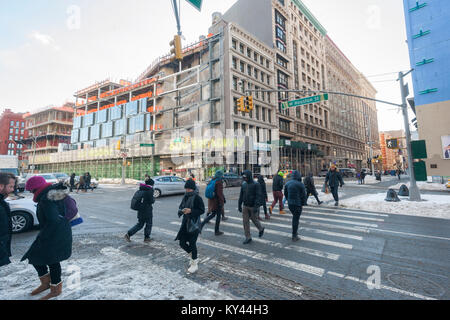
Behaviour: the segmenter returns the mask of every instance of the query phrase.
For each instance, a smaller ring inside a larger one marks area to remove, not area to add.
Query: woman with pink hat
[[[72,234],[71,227],[68,221],[64,216],[65,211],[64,206],[64,200],[67,195],[65,191],[67,188],[59,184],[54,185],[47,183],[43,177],[39,176],[34,176],[27,181],[26,186],[26,190],[32,192],[34,195],[33,201],[37,203],[37,209],[36,213],[40,226],[40,232],[28,251],[23,257],[21,261],[28,259],[29,263],[33,265],[37,272],[42,284],[32,292],[31,295],[36,295],[50,289],[50,293],[40,299],[45,300],[58,296],[62,293],[61,268],[60,262],[70,258],[72,251]]]

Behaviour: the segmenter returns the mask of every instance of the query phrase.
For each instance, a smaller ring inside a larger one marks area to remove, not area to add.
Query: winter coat
[[[295,170],[292,174],[292,179],[286,183],[286,185],[284,189],[284,193],[290,207],[291,206],[301,206],[306,205],[307,198],[306,197],[306,189],[302,181],[301,174]]]
[[[309,174],[308,176],[304,178],[304,183],[306,190],[308,194],[315,194],[317,191],[315,185],[314,179],[312,175],[313,174]]]
[[[23,257],[21,261],[28,259],[30,264],[41,266],[50,265],[64,261],[70,258],[72,251],[72,232],[71,227],[68,221],[64,216],[65,212],[64,207],[64,199],[67,195],[65,188],[60,185],[53,185],[46,188],[36,197],[37,207],[36,213],[40,226],[40,231],[30,248]]]
[[[273,179],[273,188],[272,186],[273,191],[283,191],[284,180],[281,176],[277,174]]]
[[[224,205],[225,199],[223,191],[223,181],[222,179],[218,179],[215,183],[215,197],[212,199],[208,199],[208,212],[213,212],[219,210],[219,207],[223,209]]]
[[[240,211],[242,211],[242,204],[247,207],[252,207],[257,208],[263,205],[263,196],[260,184],[255,182],[253,179],[253,174],[249,171],[243,172],[249,177],[249,181],[244,181],[241,187],[240,195],[238,205]]]
[[[152,187],[148,185],[144,184],[140,184],[140,186],[139,191],[140,191],[144,192],[143,201],[139,211],[138,209],[138,219],[145,220],[152,216],[153,210],[153,205],[155,201],[154,196],[154,191]]]
[[[70,184],[71,186],[75,185],[75,177],[73,174],[70,178]]]
[[[340,184],[342,187],[344,184],[344,182],[340,173],[341,172],[335,171],[331,171],[331,170],[327,173],[325,183],[329,185],[332,188],[338,188]]]
[[[90,185],[91,181],[91,176],[90,175],[86,175],[85,177],[85,181],[86,185]]]
[[[262,195],[264,201],[266,201],[268,198],[266,184],[263,177],[259,175],[258,180],[259,185],[260,183]]]
[[[180,240],[186,237],[191,237],[193,234],[187,232],[187,227],[188,219],[194,220],[199,219],[201,215],[205,214],[205,208],[203,200],[199,195],[194,192],[190,193],[186,193],[179,207],[179,210],[183,210],[185,208],[191,208],[191,213],[187,215],[183,214],[179,211],[178,213],[179,217],[182,217],[182,223],[180,227],[179,231],[174,241]],[[192,205],[187,204],[192,201]],[[189,199],[194,196],[194,199]]]
[[[11,257],[11,246],[12,230],[11,213],[9,205],[5,200],[3,195],[0,194],[0,267],[6,265],[10,263],[9,257]]]

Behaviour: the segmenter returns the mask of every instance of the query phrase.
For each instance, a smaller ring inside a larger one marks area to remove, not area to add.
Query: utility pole
[[[421,197],[419,189],[416,182],[415,175],[413,158],[412,154],[411,139],[411,134],[409,124],[408,108],[407,101],[407,97],[406,88],[404,84],[404,77],[414,70],[411,70],[404,75],[403,72],[399,72],[399,78],[401,90],[402,102],[402,107],[406,137],[407,150],[408,154],[408,162],[410,177],[410,201],[421,201]]]

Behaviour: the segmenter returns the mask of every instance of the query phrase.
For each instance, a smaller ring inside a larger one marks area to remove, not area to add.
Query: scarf
[[[38,203],[38,198],[41,193],[49,187],[52,186],[52,183],[47,183],[45,184],[34,192],[33,202]]]
[[[188,208],[192,210],[194,205],[195,195],[196,195],[195,192],[188,192],[190,193],[186,193],[181,203],[181,209]]]

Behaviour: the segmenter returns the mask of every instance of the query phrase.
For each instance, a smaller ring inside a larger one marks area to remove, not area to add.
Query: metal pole
[[[375,169],[373,159],[373,146],[374,142],[370,140],[372,140],[371,122],[368,115],[365,114],[366,119],[367,117],[368,129],[369,138],[370,150],[371,166],[372,172],[372,176],[375,176]]]
[[[408,110],[406,96],[404,81],[404,77],[407,75],[402,72],[399,73],[399,78],[401,90],[402,103],[402,107],[406,137],[407,150],[408,154],[408,163],[410,175],[410,201],[421,201],[421,197],[419,189],[416,182],[414,168],[414,164],[412,155],[411,138],[411,134],[409,124]]]
[[[182,35],[181,31],[180,18],[178,9],[178,5],[176,0],[172,0],[174,11],[177,23],[177,27],[178,35]]]

